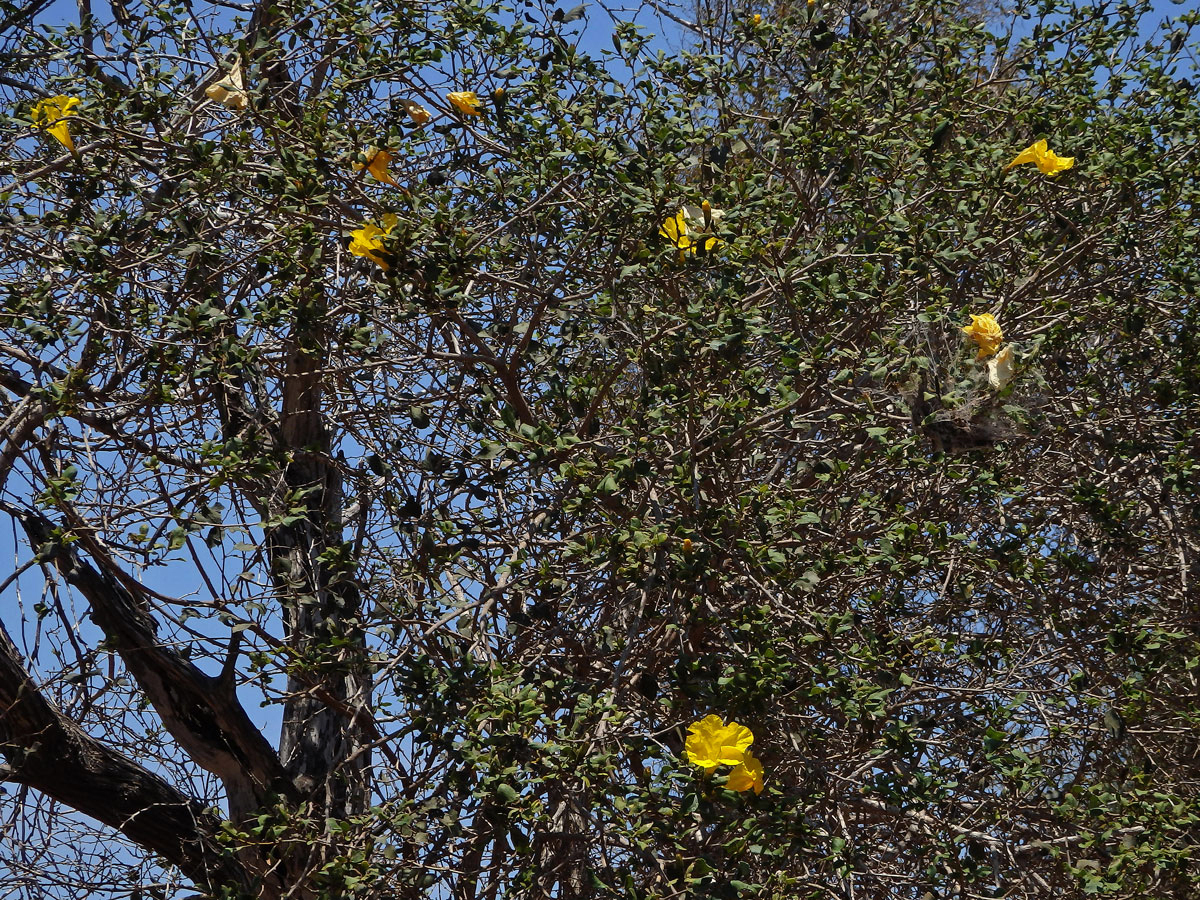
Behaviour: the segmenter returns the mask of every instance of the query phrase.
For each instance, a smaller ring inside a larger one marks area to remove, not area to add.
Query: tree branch
[[[160,855],[183,871],[198,885],[209,890],[235,885],[248,893],[251,882],[242,866],[225,854],[213,838],[220,824],[195,800],[183,794],[157,776],[88,735],[44,698],[23,666],[16,648],[6,631],[0,625],[0,752],[9,762],[0,771],[4,778],[30,787],[117,830],[142,847]]]
[[[291,784],[273,748],[255,727],[231,690],[224,689],[219,679],[208,676],[175,651],[160,644],[153,619],[130,590],[131,579],[119,580],[85,562],[75,549],[56,536],[55,525],[36,511],[19,509],[1,501],[0,506],[20,521],[34,549],[56,568],[68,584],[89,600],[92,617],[151,701],[169,732],[196,763],[221,778],[227,792],[230,816],[235,822],[266,804],[271,794],[292,795]],[[103,552],[93,538],[84,534],[79,541],[101,559]]]

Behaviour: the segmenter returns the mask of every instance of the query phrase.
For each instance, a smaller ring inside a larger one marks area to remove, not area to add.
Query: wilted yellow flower
[[[1005,345],[987,364],[989,385],[997,391],[1002,390],[1012,379],[1014,372],[1014,353],[1011,345]]]
[[[399,186],[388,170],[392,156],[387,150],[370,146],[364,155],[369,159],[366,165],[356,162],[352,165],[356,171],[360,171],[364,168],[378,181],[395,186]]]
[[[390,268],[390,264],[383,255],[386,251],[382,239],[385,235],[389,235],[399,221],[396,215],[390,213],[384,215],[382,221],[384,226],[382,229],[375,225],[368,223],[350,233],[351,241],[348,249],[351,254],[367,258],[378,265],[386,271]]]
[[[977,359],[981,360],[994,353],[1003,341],[1003,333],[995,318],[990,314],[975,315],[971,314],[972,321],[970,325],[963,328],[964,333],[978,345],[979,349]]]
[[[1018,165],[1026,163],[1034,163],[1043,174],[1052,176],[1071,168],[1074,163],[1074,157],[1059,157],[1054,152],[1049,150],[1046,140],[1039,140],[1024,150],[1006,166],[1006,170]]]
[[[479,110],[481,103],[475,92],[449,92],[448,99],[453,106],[462,114],[468,116],[476,116],[480,115]]]
[[[35,126],[45,131],[74,153],[75,147],[69,131],[67,119],[77,114],[74,109],[81,103],[81,99],[59,95],[39,101],[32,109],[31,117]]]
[[[418,126],[424,125],[431,120],[431,114],[423,107],[414,101],[407,99],[402,99],[399,101],[403,106],[414,123]]]
[[[731,771],[726,785],[729,789],[740,792],[752,789],[760,795],[764,788],[763,768],[761,762],[747,749],[742,763]]]
[[[234,60],[232,68],[227,76],[206,88],[205,95],[212,100],[234,109],[243,110],[247,108],[249,102],[249,98],[245,90],[240,58]]]
[[[754,739],[751,730],[732,721],[727,726],[719,716],[712,714],[689,726],[685,747],[687,758],[694,764],[711,770],[720,765],[739,765],[743,762],[746,752]]]

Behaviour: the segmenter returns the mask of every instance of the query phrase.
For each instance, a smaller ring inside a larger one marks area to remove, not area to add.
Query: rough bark
[[[342,479],[331,453],[331,440],[321,407],[323,398],[324,306],[318,286],[309,284],[304,302],[298,307],[284,381],[279,437],[286,458],[284,499],[302,498],[302,515],[269,530],[268,548],[273,576],[284,612],[287,641],[297,657],[309,663],[305,671],[290,672],[279,754],[297,786],[312,793],[324,817],[344,819],[366,809],[370,735],[366,734],[356,712],[367,707],[371,685],[359,623],[361,597],[342,537]],[[293,512],[279,506],[275,514]],[[341,649],[330,651],[331,642]]]

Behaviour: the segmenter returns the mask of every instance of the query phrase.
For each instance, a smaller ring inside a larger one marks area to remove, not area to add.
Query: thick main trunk
[[[288,642],[297,663],[290,671],[279,754],[298,788],[310,796],[322,818],[344,819],[366,811],[369,792],[368,775],[370,737],[363,728],[359,712],[369,707],[370,675],[361,624],[360,597],[348,548],[342,539],[342,479],[331,453],[331,439],[322,409],[325,354],[324,309],[319,286],[309,285],[304,302],[298,307],[284,384],[278,437],[287,457],[284,485],[291,497],[302,497],[301,515],[270,530],[268,542],[272,572],[281,600]]]

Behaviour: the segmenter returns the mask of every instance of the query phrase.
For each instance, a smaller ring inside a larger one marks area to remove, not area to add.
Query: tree
[[[698,50],[665,55],[638,26],[614,19],[613,49],[583,49],[578,19],[606,28],[603,12],[537,5],[262,2],[148,7],[117,1],[58,31],[37,26],[44,3],[4,6],[4,304],[0,314],[0,505],[22,536],[18,564],[0,589],[0,752],[5,795],[0,887],[13,896],[412,897],[1195,897],[1200,830],[1198,561],[1197,104],[1192,78],[1194,11],[1154,28],[1146,3],[1028,6],[1022,39],[931,0],[884,10],[827,2],[698,17]],[[755,792],[744,739],[725,765],[699,766],[687,729],[710,714],[750,729],[766,788]],[[1011,161],[1039,139],[1075,164],[1057,173]]]

